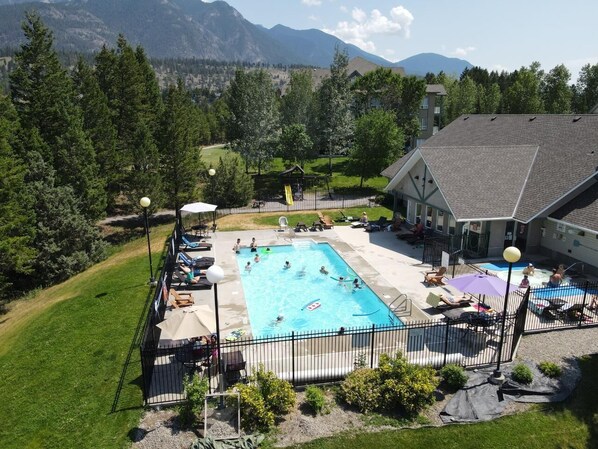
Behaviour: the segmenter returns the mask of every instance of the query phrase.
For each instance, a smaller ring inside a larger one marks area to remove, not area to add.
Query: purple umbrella
[[[471,274],[454,278],[447,281],[448,284],[465,293],[476,294],[481,294],[491,296],[504,296],[507,288],[507,282],[497,277],[484,274]],[[512,284],[509,284],[509,292],[518,290],[518,287]]]

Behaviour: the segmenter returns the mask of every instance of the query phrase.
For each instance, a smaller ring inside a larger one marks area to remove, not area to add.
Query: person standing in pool
[[[249,275],[252,269],[251,263],[252,262],[248,261],[245,267],[245,270]]]
[[[291,265],[289,261],[285,261],[285,263],[283,267],[283,269],[287,270],[291,268]]]
[[[251,242],[250,245],[250,251],[253,252],[257,252],[257,245],[255,237],[253,237]]]
[[[256,263],[260,262],[260,258],[259,254],[256,253],[255,257],[254,258],[254,263]]]
[[[239,237],[233,247],[233,252],[234,250],[236,254],[238,254],[240,253],[241,245],[241,241]]]
[[[355,278],[353,282],[353,292],[358,289],[359,289],[363,288],[361,286],[358,278]]]

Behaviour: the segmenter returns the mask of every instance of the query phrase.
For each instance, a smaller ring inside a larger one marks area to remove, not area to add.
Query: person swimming
[[[360,283],[358,278],[355,278],[353,281],[353,291],[355,291],[357,289],[361,289],[362,287]]]
[[[286,270],[291,268],[291,265],[289,261],[285,261],[285,263],[283,267],[283,269],[285,269]]]
[[[320,270],[318,271],[323,274],[327,275],[330,273],[326,270],[325,266],[321,266]]]

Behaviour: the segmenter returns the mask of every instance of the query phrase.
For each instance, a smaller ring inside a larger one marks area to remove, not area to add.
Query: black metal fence
[[[244,207],[234,208],[218,207],[217,213],[224,215],[232,214],[253,213],[288,212],[306,210],[322,210],[341,209],[360,207],[372,207],[377,205],[374,197],[368,196],[362,196],[354,194],[344,194],[326,190],[322,191],[315,190],[315,191],[304,192],[300,198],[294,199],[292,204],[287,203],[286,197],[266,198],[256,198],[252,203]],[[334,215],[332,219],[338,219]],[[360,217],[354,217],[356,221]],[[378,217],[370,217],[373,219]]]
[[[530,289],[528,308],[530,312],[527,316],[525,327],[525,332],[540,332],[560,329],[598,326],[598,312],[596,308],[591,308],[593,295],[598,295],[598,282],[584,282],[573,282],[568,285],[560,286],[555,288],[547,287],[536,287]]]
[[[241,353],[245,365],[242,376],[261,365],[296,386],[301,385],[339,380],[359,366],[376,367],[381,353],[394,354],[400,350],[411,363],[441,367],[448,363],[454,363],[468,367],[483,366],[496,363],[500,328],[500,320],[496,320],[491,326],[475,326],[463,320],[414,322],[401,327],[373,327],[299,333],[259,338],[241,338],[235,341],[222,342],[221,348],[224,359],[229,354]],[[183,389],[182,380],[185,375],[197,370],[209,378],[211,387],[215,389],[218,382],[216,363],[205,357],[210,348],[206,348],[203,355],[195,356],[187,344],[181,346],[142,348],[142,358],[154,363],[151,380],[145,383],[145,400],[148,405],[175,403],[183,399]],[[514,332],[517,313],[508,314],[502,354],[502,361],[510,360],[515,346]]]

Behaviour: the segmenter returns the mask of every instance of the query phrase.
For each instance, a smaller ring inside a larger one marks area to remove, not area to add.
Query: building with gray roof
[[[466,115],[460,117],[412,151],[385,169],[382,174],[390,180],[385,189],[407,205],[407,218],[410,223],[420,219],[431,233],[453,237],[457,249],[463,249],[472,257],[500,256],[504,248],[513,244],[526,253],[541,253],[566,262],[579,260],[598,268],[598,119],[598,115]]]

